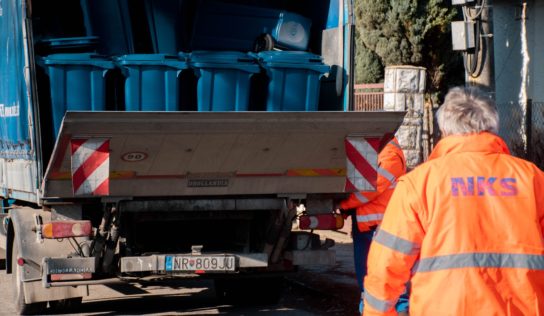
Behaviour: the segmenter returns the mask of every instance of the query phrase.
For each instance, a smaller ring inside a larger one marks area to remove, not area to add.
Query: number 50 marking
[[[146,153],[142,152],[130,152],[122,155],[121,158],[123,161],[130,162],[136,162],[145,160],[148,156]]]

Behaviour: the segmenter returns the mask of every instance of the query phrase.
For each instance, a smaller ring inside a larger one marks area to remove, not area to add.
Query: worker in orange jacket
[[[428,161],[401,178],[390,201],[380,228],[371,245],[368,261],[369,269],[365,280],[364,315],[396,315],[394,307],[407,282],[411,282],[409,315],[456,315],[544,315],[544,173],[531,163],[511,156],[504,141],[498,136],[499,118],[493,101],[474,88],[453,88],[446,96],[444,103],[437,112],[437,121],[443,137],[431,154]]]
[[[398,178],[402,175],[406,173],[406,164],[405,157],[397,139],[393,137],[380,151],[378,157],[377,181],[376,191],[367,191],[352,193],[349,198],[339,203],[338,208],[345,212],[355,209],[355,216],[352,216],[352,233],[354,249],[354,261],[356,276],[362,294],[363,292],[363,279],[367,270],[367,257],[371,241],[377,227],[380,223],[383,217],[384,212],[395,187]],[[405,295],[397,306],[398,312],[408,310],[408,300]],[[362,310],[363,303],[361,298],[359,305],[360,310]]]

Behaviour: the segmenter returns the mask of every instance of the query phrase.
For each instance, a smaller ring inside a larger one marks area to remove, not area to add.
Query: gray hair
[[[449,90],[446,96],[443,105],[437,110],[437,123],[443,136],[476,133],[487,131],[498,135],[499,123],[499,119],[497,110],[494,101],[490,98],[484,95],[479,89],[471,87],[457,87]]]

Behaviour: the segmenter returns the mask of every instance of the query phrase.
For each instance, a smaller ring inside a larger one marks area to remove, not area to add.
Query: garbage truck
[[[272,300],[280,295],[284,276],[306,265],[335,263],[334,247],[322,240],[316,230],[339,228],[333,210],[334,203],[354,191],[375,189],[378,148],[401,124],[404,112],[353,112],[353,4],[351,0],[311,0],[291,1],[269,0],[68,0],[50,1],[14,0],[0,2],[0,204],[0,258],[4,272],[11,275],[15,309],[19,314],[40,313],[47,309],[79,305],[92,285],[168,278],[212,278],[219,298],[232,299],[254,295]],[[297,225],[297,218],[305,217],[304,225]]]

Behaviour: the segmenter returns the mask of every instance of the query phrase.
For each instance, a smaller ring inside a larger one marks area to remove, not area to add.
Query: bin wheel
[[[23,282],[21,276],[23,272],[21,267],[17,264],[17,258],[19,257],[19,253],[18,244],[15,240],[13,244],[12,259],[12,287],[14,300],[15,310],[17,314],[22,315],[29,315],[42,314],[47,306],[47,302],[43,302],[31,303],[29,304],[25,303]]]
[[[274,39],[273,38],[270,34],[266,33],[265,33],[261,35],[255,40],[254,49],[255,52],[268,51],[273,49],[275,45]]]

